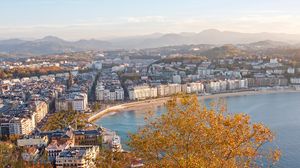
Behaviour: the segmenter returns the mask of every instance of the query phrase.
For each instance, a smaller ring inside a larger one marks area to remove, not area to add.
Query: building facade
[[[65,167],[72,168],[96,168],[95,160],[99,152],[99,148],[98,146],[94,146],[89,145],[85,146],[77,146],[71,147],[68,149],[63,150],[56,158],[56,162],[55,163],[57,168],[67,168]]]
[[[88,98],[86,93],[72,92],[74,93],[70,93],[63,95],[57,99],[55,104],[56,110],[57,111],[76,111],[83,112],[87,110],[88,106]]]

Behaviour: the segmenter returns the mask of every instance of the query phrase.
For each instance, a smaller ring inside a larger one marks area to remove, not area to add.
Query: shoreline
[[[155,106],[164,105],[167,101],[171,99],[172,95],[168,97],[164,97],[158,98],[139,101],[120,104],[120,105],[113,106],[98,112],[94,114],[88,118],[88,122],[92,122],[96,120],[100,119],[105,115],[114,112],[123,112],[123,111],[131,109],[131,110],[135,110],[141,107],[150,106]],[[200,95],[198,96],[200,100],[208,99],[223,98],[227,97],[244,96],[261,95],[265,94],[288,93],[300,93],[300,90],[298,90],[290,88],[282,88],[280,89],[275,89],[259,90],[241,91],[225,93],[219,93],[208,95]]]

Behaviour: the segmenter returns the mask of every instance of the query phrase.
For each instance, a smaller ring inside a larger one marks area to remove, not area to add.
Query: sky
[[[300,0],[0,0],[0,39],[17,38],[29,39],[40,38],[49,35],[57,36],[68,40],[89,39],[110,39],[119,37],[123,37],[156,33],[200,32],[206,29],[218,29],[222,31],[234,31],[251,33],[264,32],[279,33],[300,34],[300,12],[299,8],[300,4]]]

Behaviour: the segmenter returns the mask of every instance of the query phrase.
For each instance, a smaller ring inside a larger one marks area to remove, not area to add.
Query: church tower
[[[72,86],[74,82],[72,73],[71,72],[70,70],[69,72],[69,77],[67,83],[67,89],[70,89]]]

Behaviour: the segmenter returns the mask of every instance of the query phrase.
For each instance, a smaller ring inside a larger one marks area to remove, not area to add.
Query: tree
[[[69,126],[76,129],[83,129],[86,125],[88,123],[87,118],[89,117],[85,114],[81,112],[71,111],[63,111],[61,112],[57,112],[50,116],[47,121],[44,125],[42,129],[43,130],[47,131],[50,130],[54,130],[67,128]]]
[[[146,118],[147,123],[145,127],[141,128],[136,134],[131,134],[129,145],[136,156],[142,158],[146,167],[219,167],[258,167],[266,163],[269,165],[275,164],[280,158],[280,151],[276,149],[267,150],[262,148],[264,144],[272,141],[274,136],[270,129],[260,123],[252,124],[248,115],[242,114],[238,114],[230,115],[226,113],[226,106],[219,103],[212,104],[210,109],[199,103],[197,96],[180,95],[167,102],[167,112],[157,119],[152,116]]]
[[[93,106],[93,111],[97,111],[100,110],[101,106],[99,102],[95,102],[95,104]]]
[[[132,156],[130,153],[114,152],[107,150],[101,149],[98,155],[97,154],[96,163],[96,167],[103,168],[120,168],[129,167],[131,162]]]
[[[12,167],[16,167],[18,165],[22,165],[22,159],[20,157],[20,151],[19,153],[15,145],[11,143],[7,142],[0,142],[0,168],[4,167],[8,167],[8,166]]]

